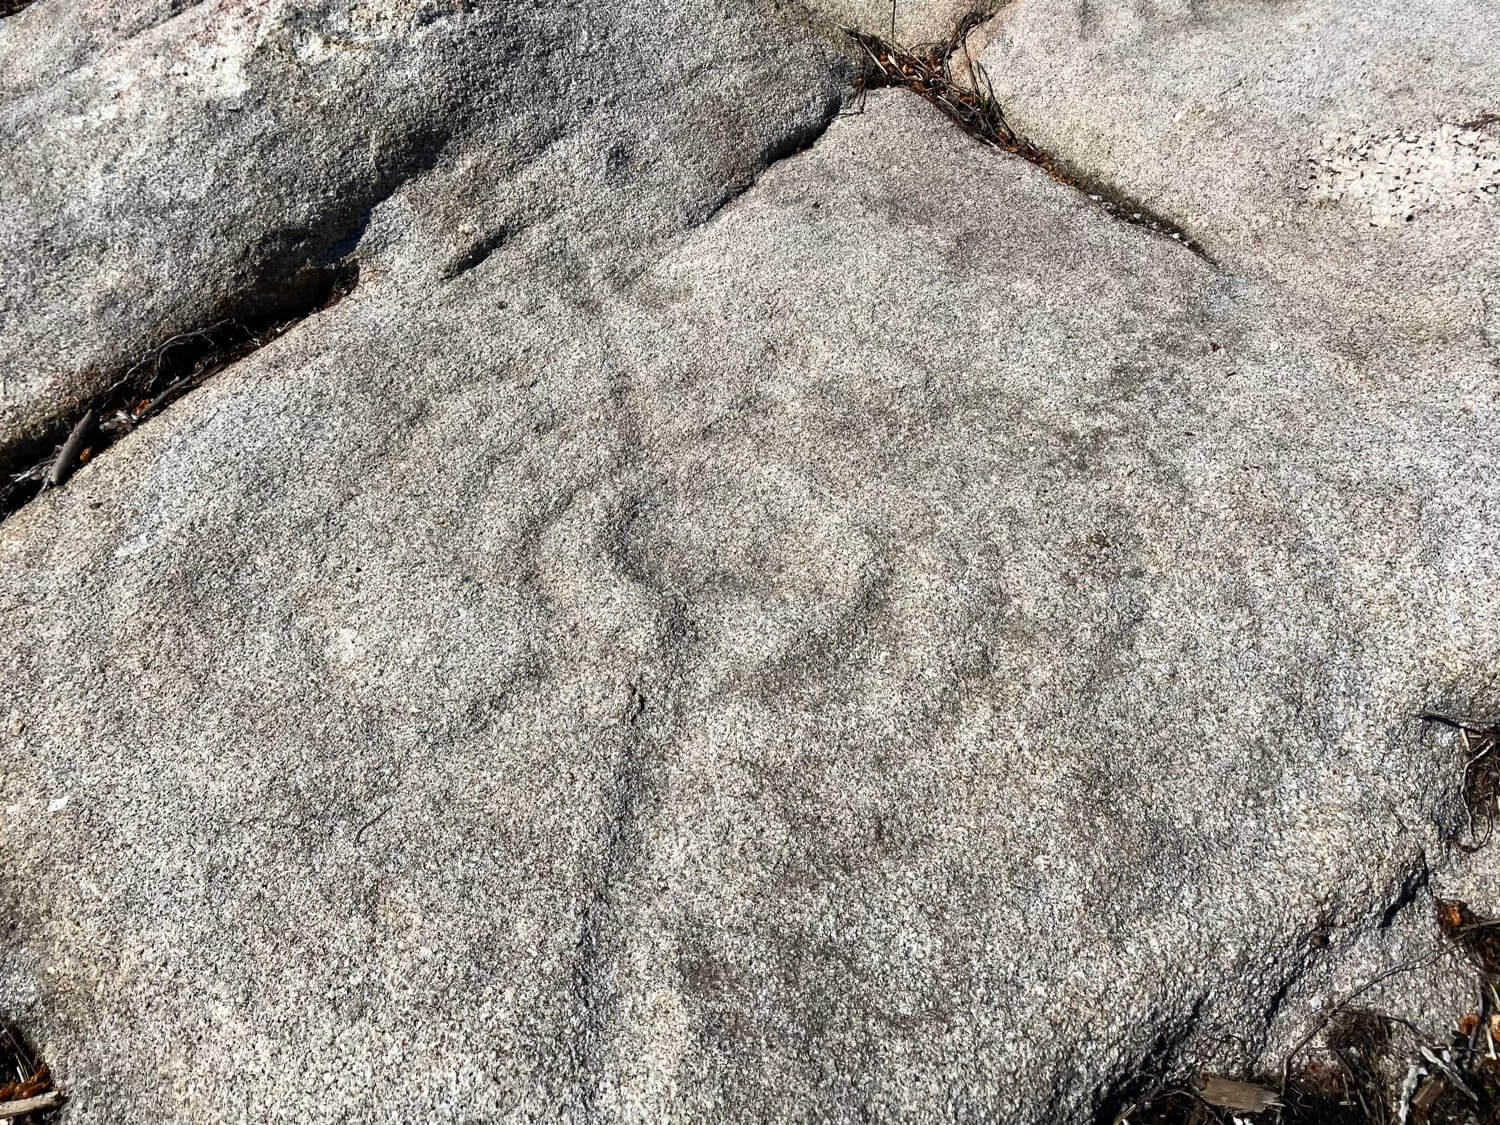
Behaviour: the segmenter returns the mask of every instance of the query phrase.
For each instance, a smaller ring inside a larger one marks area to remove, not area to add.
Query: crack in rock
[[[608,1055],[620,996],[615,981],[630,933],[626,912],[631,904],[622,898],[622,892],[645,865],[649,824],[662,803],[667,771],[661,752],[673,723],[673,693],[681,675],[681,656],[672,642],[688,633],[682,607],[651,585],[653,593],[664,601],[661,630],[667,661],[664,678],[649,697],[641,681],[631,683],[620,716],[620,743],[614,758],[603,852],[589,897],[582,910],[573,958],[572,989],[582,1025],[568,1047],[577,1082],[579,1107],[584,1121],[598,1118],[609,1071]],[[617,555],[632,579],[647,585],[644,574],[633,573],[626,552]]]
[[[967,41],[971,33],[987,16],[979,10],[964,15],[947,42],[904,47],[851,27],[841,28],[864,52],[867,67],[856,83],[859,95],[872,88],[893,87],[907,88],[940,110],[965,132],[982,143],[1020,157],[1042,169],[1054,180],[1082,193],[1114,219],[1147,230],[1180,244],[1213,267],[1218,264],[1183,227],[1099,179],[1087,175],[1018,133],[1007,120],[984,68],[968,55]],[[962,54],[967,81],[954,69],[954,61]]]
[[[612,899],[625,873],[634,866],[640,844],[642,807],[653,787],[640,725],[648,700],[639,685],[631,684],[621,718],[623,733],[613,770],[613,787],[603,857],[592,895],[584,906],[575,947],[572,988],[580,1008],[583,1026],[573,1045],[574,1063],[583,1082],[581,1097],[585,1119],[596,1116],[604,1047],[609,1028],[610,992],[606,978],[616,958],[607,949],[616,907]]]
[[[1190,1009],[1186,1014],[1166,1023],[1131,1072],[1119,1077],[1099,1092],[1092,1125],[1117,1125],[1170,1070],[1184,1045],[1192,1038],[1202,1023],[1208,995],[1200,994],[1194,998]]]
[[[0,450],[0,522],[48,489],[63,486],[76,468],[157,415],[221,371],[277,339],[310,316],[335,305],[356,287],[358,267],[348,258],[329,267],[306,267],[279,286],[258,288],[228,303],[226,312],[201,328],[173,335],[107,381],[107,390],[85,403],[72,418],[57,420],[45,434]]]
[[[1421,892],[1428,888],[1432,872],[1425,856],[1422,855],[1412,869],[1407,872],[1395,897],[1382,913],[1378,926],[1379,930],[1387,930],[1392,926],[1400,915],[1412,906]]]
[[[496,251],[502,247],[511,237],[511,231],[503,226],[470,243],[468,248],[445,268],[440,276],[443,281],[450,281],[480,266]]]
[[[837,96],[832,94],[822,107],[817,119],[780,137],[762,151],[755,170],[748,175],[728,185],[717,201],[713,203],[699,225],[708,223],[721,211],[754,187],[760,176],[777,163],[806,151],[817,143],[840,114],[842,103]]]

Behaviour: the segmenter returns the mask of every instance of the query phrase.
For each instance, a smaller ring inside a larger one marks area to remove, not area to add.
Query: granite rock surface
[[[1500,712],[1500,473],[1493,451],[1500,373],[1499,25],[1481,4],[1416,19],[1392,1],[1132,5],[1021,0],[989,10],[973,41],[1012,122],[1105,200],[970,137],[905,89],[853,94],[858,61],[838,22],[885,34],[886,5],[232,0],[151,6],[41,0],[0,22],[0,452],[59,442],[83,407],[179,339],[234,318],[276,320],[279,330],[0,525],[0,1012],[29,1030],[70,1096],[64,1121],[1108,1121],[1156,1074],[1272,1065],[1328,995],[1436,948],[1430,896],[1446,886],[1500,909],[1493,859],[1456,853],[1462,754],[1421,712]],[[1463,1004],[1453,975],[1413,973],[1370,998],[1436,1030]],[[900,4],[898,35],[940,40],[962,10]],[[1126,220],[1133,205],[1179,224],[1202,252]]]

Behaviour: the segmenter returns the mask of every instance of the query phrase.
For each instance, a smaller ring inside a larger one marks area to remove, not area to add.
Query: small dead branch
[[[1348,1014],[1353,1002],[1394,976],[1432,965],[1440,958],[1441,954],[1418,961],[1405,962],[1387,969],[1340,999],[1330,1006],[1308,1032],[1296,1043],[1283,1061],[1281,1073],[1281,1089],[1284,1100],[1289,1085],[1293,1063],[1303,1050],[1341,1014]]]
[[[62,1096],[54,1087],[49,1067],[39,1059],[19,1030],[10,1025],[0,1024],[0,1120],[38,1123],[50,1119],[49,1112],[62,1104]]]
[[[946,43],[922,45],[914,48],[901,47],[873,35],[848,27],[843,30],[863,49],[868,67],[858,82],[860,91],[884,87],[903,87],[913,91],[945,113],[966,132],[980,141],[1048,167],[1045,154],[1018,135],[1006,120],[983,68],[968,61],[969,85],[956,81],[951,70],[951,59],[961,49],[967,56],[966,40],[973,26],[972,16],[961,22],[953,37]]]
[[[1485,982],[1491,985],[1500,978],[1500,920],[1481,918],[1464,903],[1454,900],[1438,900],[1437,913],[1439,926],[1443,933],[1461,949],[1483,976]]]
[[[172,335],[115,376],[67,431],[60,448],[56,445],[62,426],[11,449],[0,449],[0,520],[36,496],[35,485],[41,481],[42,491],[65,484],[78,463],[103,450],[149,420],[229,366],[277,339],[304,319],[334,305],[354,288],[359,273],[352,263],[306,269],[269,298],[263,292],[243,317],[220,318],[204,327]]]
[[[68,479],[83,450],[84,443],[92,433],[97,419],[97,411],[90,409],[84,415],[73,427],[47,473],[46,487],[58,487]]]
[[[1199,1095],[1209,1105],[1238,1112],[1258,1113],[1280,1104],[1280,1099],[1276,1090],[1259,1084],[1206,1075],[1201,1080]]]
[[[61,1105],[61,1095],[54,1090],[32,1097],[4,1102],[0,1102],[0,1121],[17,1120],[57,1108]]]

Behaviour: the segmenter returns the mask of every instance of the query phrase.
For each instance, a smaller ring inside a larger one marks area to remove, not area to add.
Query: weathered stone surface
[[[95,0],[67,5],[51,4],[38,8],[18,0],[11,0],[10,6],[21,9],[0,23],[0,102],[24,96],[84,66],[121,41],[151,29],[194,5],[198,0]]]
[[[357,289],[238,363],[0,526],[0,708],[4,827],[0,1007],[33,1028],[73,1098],[67,1120],[762,1119],[1104,1121],[1142,1063],[1254,1063],[1327,988],[1432,943],[1402,896],[1429,867],[1445,878],[1459,759],[1415,714],[1491,706],[1500,635],[1494,343],[1473,321],[1495,203],[1447,193],[1410,223],[1375,227],[1358,191],[1287,203],[1298,148],[1248,115],[1239,142],[1186,133],[1175,163],[1151,115],[1090,121],[1087,88],[1041,117],[1028,108],[1063,14],[1020,0],[985,29],[1013,118],[1073,163],[1190,226],[1215,262],[1116,218],[1031,165],[975,144],[902,90],[829,123],[848,65],[812,20],[755,6],[483,7],[424,23],[402,5],[319,9],[308,25],[276,5],[202,5],[5,109],[18,128],[3,190],[43,201],[10,216],[8,349],[17,432],[58,414],[95,373],[156,343],[170,309],[189,325],[270,261],[263,232],[322,207],[359,220],[341,240],[284,259],[358,262]],[[362,14],[381,36],[330,46],[326,87],[287,56],[250,82],[269,105],[320,89],[328,102],[278,139],[188,100],[178,117],[146,99],[111,133],[99,70],[180,66],[189,19],[221,38],[254,10],[275,44]],[[1325,9],[1220,6],[1190,32],[1146,26],[1124,47],[1081,50],[1072,83],[1112,91],[1111,65],[1147,77],[1157,50],[1189,74],[1222,56],[1247,73],[1291,50],[1272,30]],[[321,151],[422,117],[439,89],[444,143],[371,196],[371,157]],[[245,170],[217,211],[176,178],[144,186],[138,171],[175,138]],[[1323,129],[1312,89],[1356,97],[1358,55],[1327,50],[1284,95]],[[1413,977],[1388,1002],[1436,1026],[1451,1014],[1443,981]],[[123,193],[62,202],[67,168],[111,178]],[[1351,279],[1376,247],[1393,254],[1379,306]],[[1228,199],[1211,195],[1269,137],[1268,170]],[[119,261],[164,295],[109,305]],[[144,237],[89,265],[89,242],[119,225]],[[1370,42],[1406,42],[1372,6]],[[1470,81],[1437,67],[1435,92]]]
[[[991,15],[1001,6],[998,0],[982,0],[978,3],[969,3],[964,0],[899,0],[894,5],[888,0],[810,0],[807,7],[843,26],[855,28],[902,43],[942,42],[947,40],[960,19],[972,11],[982,15]]]
[[[768,159],[803,142],[826,118],[846,77],[833,49],[790,20],[711,1],[682,5],[467,4],[459,0],[393,0],[378,4],[216,0],[125,39],[83,66],[9,102],[4,112],[7,205],[0,215],[0,268],[5,280],[0,359],[11,387],[0,410],[0,448],[110,384],[168,340],[227,318],[273,312],[304,270],[340,260],[361,240],[378,206],[421,172],[435,172],[411,226],[428,225],[425,265],[434,272],[461,260],[473,245],[537,224],[559,230],[548,253],[558,268],[618,270],[619,253],[704,218]],[[32,8],[6,29],[6,54],[25,57],[40,34],[47,10]]]
[[[1128,5],[1060,2],[1011,4],[987,26],[985,62],[1014,123],[1044,146],[1175,219],[1240,273],[1269,277],[1328,307],[1327,317],[1347,326],[1350,359],[1362,367],[1401,369],[1411,347],[1473,340],[1485,303],[1500,300],[1500,113],[1496,98],[1500,13],[1490,6],[1453,5],[1420,19],[1383,0],[1350,3]]]

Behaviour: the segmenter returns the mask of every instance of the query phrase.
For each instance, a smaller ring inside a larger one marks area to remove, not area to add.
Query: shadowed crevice
[[[80,405],[72,415],[57,420],[44,433],[0,450],[0,521],[49,489],[63,486],[75,469],[203,384],[214,375],[286,333],[304,319],[337,303],[357,285],[358,269],[350,259],[329,266],[304,268],[276,285],[264,285],[237,295],[200,328],[172,335],[104,382],[108,389]]]
[[[1431,876],[1431,872],[1424,858],[1405,876],[1396,896],[1382,914],[1379,924],[1379,929],[1384,930],[1389,929],[1401,915],[1405,911],[1415,904],[1420,893],[1428,889]]]
[[[844,104],[838,94],[830,94],[821,107],[817,119],[784,135],[766,146],[760,154],[755,170],[729,185],[723,193],[710,207],[699,223],[706,224],[720,212],[753,187],[763,173],[775,164],[809,150],[822,138],[834,120],[840,116]]]
[[[72,373],[34,430],[0,443],[0,521],[50,487],[61,486],[77,467],[230,364],[274,340],[303,319],[332,305],[353,289],[359,277],[354,255],[376,211],[411,181],[437,166],[448,141],[447,130],[419,129],[374,156],[368,175],[311,211],[250,233],[232,265],[203,279],[201,303],[154,321],[155,338],[141,334],[118,349],[102,349],[109,358]],[[143,323],[151,313],[141,308],[135,314]]]
[[[441,276],[444,281],[452,280],[480,266],[497,250],[503,246],[510,237],[510,232],[507,228],[501,227],[474,242],[456,259],[445,268]]]

